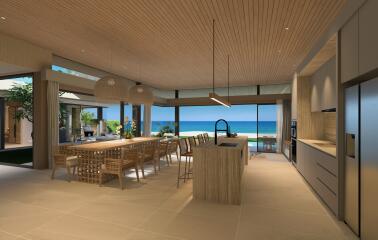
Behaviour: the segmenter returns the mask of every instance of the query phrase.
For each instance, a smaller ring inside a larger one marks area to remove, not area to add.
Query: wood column
[[[97,107],[97,120],[99,121],[103,120],[103,107]]]
[[[132,105],[132,115],[133,121],[134,121],[136,125],[136,129],[134,134],[136,137],[140,137],[141,135],[141,106],[139,105]]]
[[[5,148],[5,102],[4,98],[0,98],[0,150]]]
[[[177,104],[175,107],[175,135],[178,136],[179,136],[180,128],[180,120],[179,107]],[[179,97],[179,90],[175,90],[175,99],[178,99]]]
[[[125,119],[124,118],[125,116],[124,111],[124,107],[125,105],[123,101],[121,101],[120,104],[120,126],[121,124],[120,135],[122,139],[124,135],[124,123]]]
[[[40,71],[33,74],[33,136],[33,167],[36,169],[47,169],[48,167],[47,130],[47,84],[47,80],[42,80]]]

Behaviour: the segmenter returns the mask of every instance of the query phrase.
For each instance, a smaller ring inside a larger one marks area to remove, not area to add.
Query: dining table
[[[153,141],[158,141],[161,139],[158,137],[135,137],[131,139],[121,139],[106,141],[97,142],[82,144],[72,145],[67,148],[78,157],[78,165],[77,169],[78,181],[82,182],[93,183],[99,183],[99,174],[100,170],[105,158],[111,158],[120,159],[122,152],[122,148],[131,147],[136,146],[134,145],[142,144]]]

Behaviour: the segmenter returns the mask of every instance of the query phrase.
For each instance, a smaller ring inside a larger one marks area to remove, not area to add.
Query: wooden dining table
[[[136,137],[132,139],[123,139],[107,141],[73,145],[67,148],[74,153],[78,158],[78,167],[77,171],[78,177],[78,181],[90,183],[99,183],[99,173],[101,166],[104,162],[104,158],[113,158],[120,159],[121,157],[122,148],[127,147],[132,147],[132,145],[141,144],[148,142],[154,141],[158,141],[161,139],[157,137]]]

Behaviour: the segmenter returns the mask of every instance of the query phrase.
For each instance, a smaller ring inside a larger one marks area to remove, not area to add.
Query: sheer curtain
[[[281,153],[282,151],[282,145],[283,133],[282,129],[283,125],[283,100],[277,100],[276,104],[277,114],[276,129],[277,135],[276,139],[277,143],[276,152]]]
[[[151,137],[151,105],[144,105],[144,114],[143,125],[144,129],[143,136],[149,137],[150,135]]]
[[[284,151],[285,141],[291,140],[290,139],[290,135],[291,115],[291,100],[287,99],[283,100],[277,100],[277,152],[281,152],[280,153]]]
[[[48,157],[49,165],[50,169],[53,165],[53,163],[52,159],[55,148],[58,147],[59,143],[59,121],[58,117],[59,113],[59,83],[52,81],[48,81],[47,88],[47,101],[48,129]]]

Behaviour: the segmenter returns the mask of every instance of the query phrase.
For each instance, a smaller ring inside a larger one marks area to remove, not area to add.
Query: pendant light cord
[[[213,19],[213,75],[212,73],[213,77],[213,93],[215,93],[215,76],[214,78],[215,72],[215,19]]]

